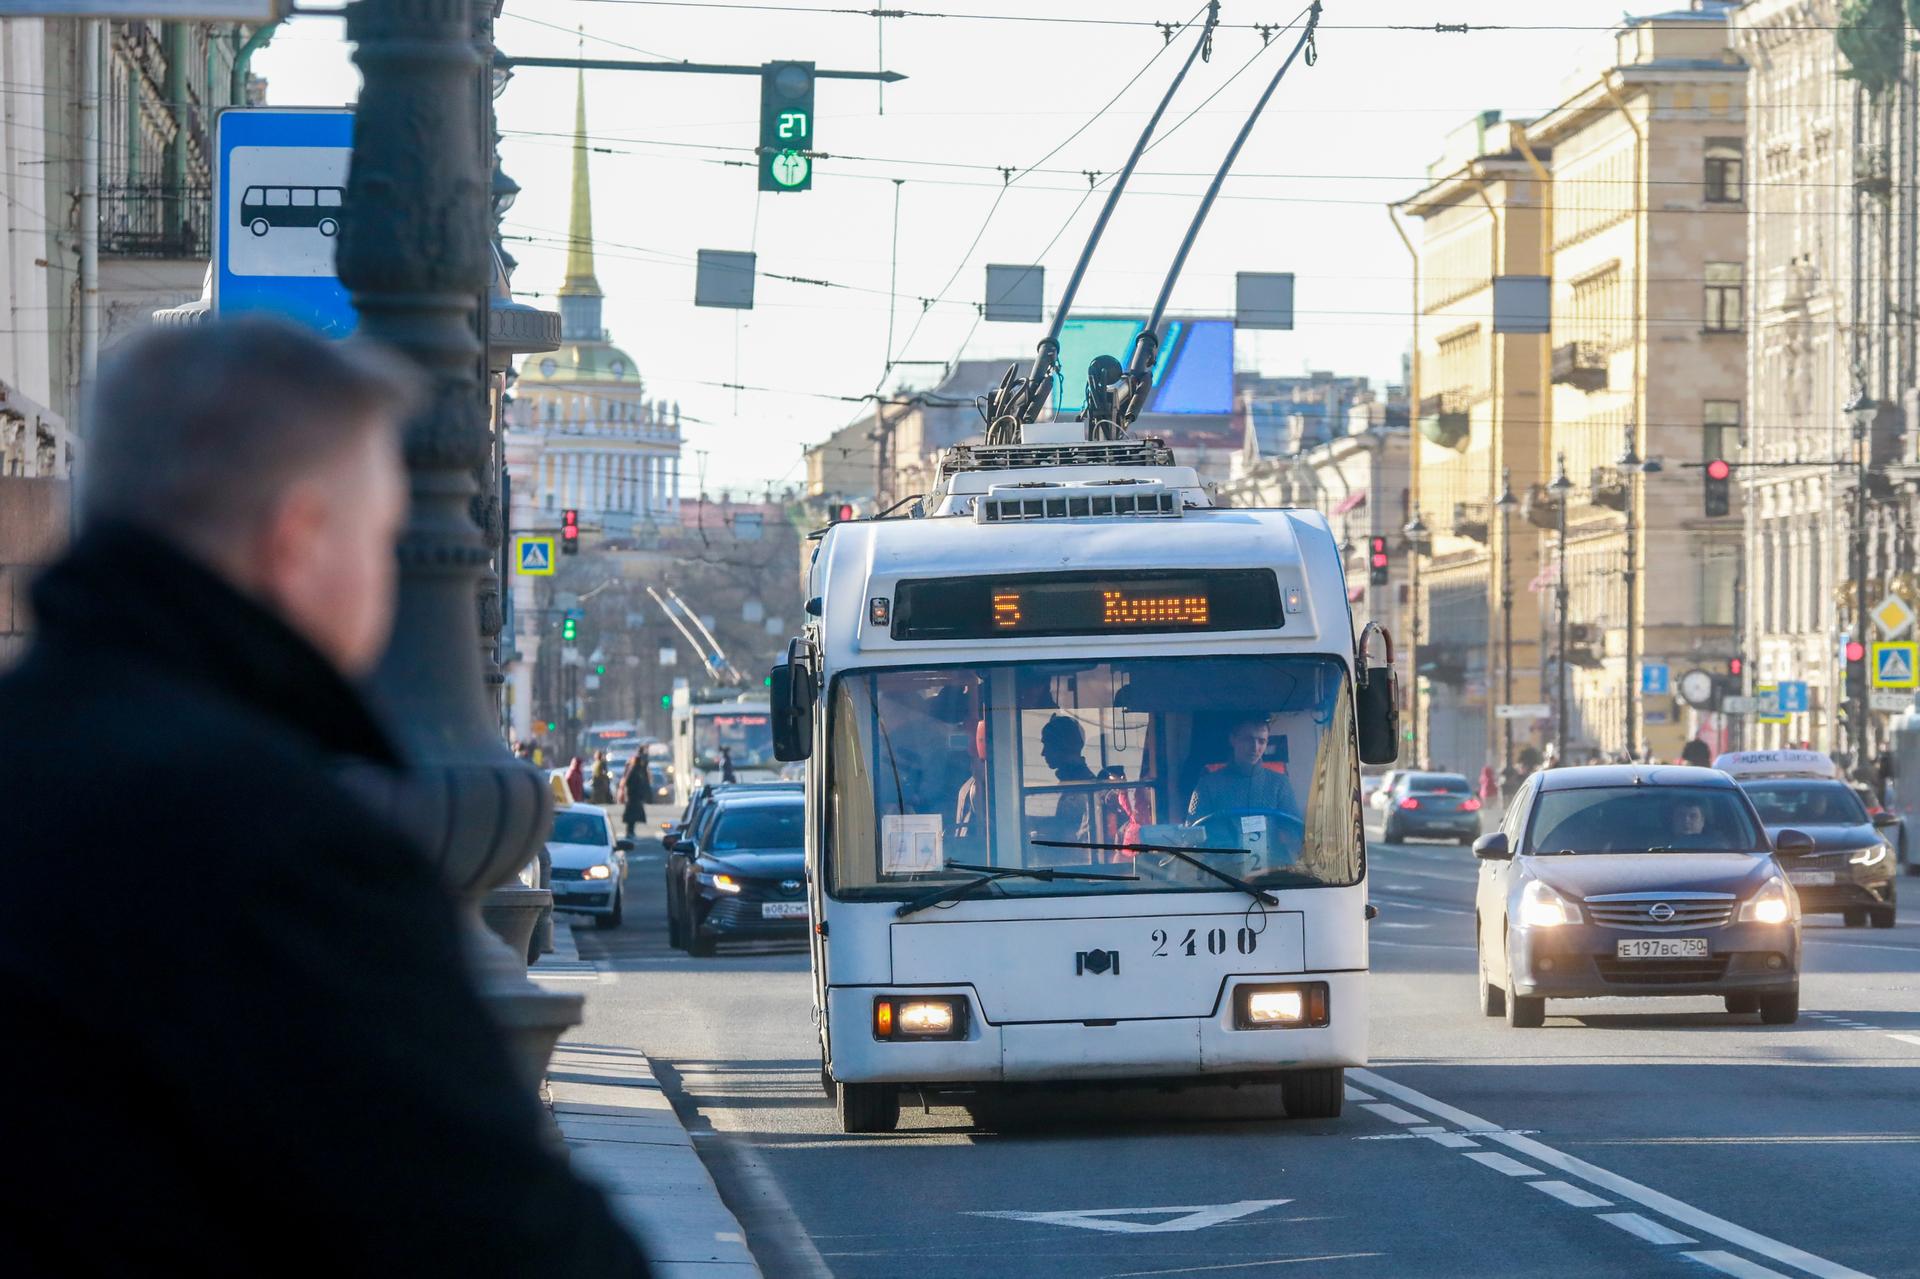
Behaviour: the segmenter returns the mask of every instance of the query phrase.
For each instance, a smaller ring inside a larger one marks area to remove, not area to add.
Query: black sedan
[[[1792,1023],[1798,1016],[1801,937],[1798,903],[1773,850],[1792,857],[1812,847],[1808,835],[1788,828],[1770,839],[1747,797],[1724,773],[1702,768],[1624,765],[1568,768],[1534,774],[1516,798],[1502,827],[1474,843],[1481,865],[1476,910],[1482,1012],[1520,1028],[1543,1025],[1547,998],[1721,995],[1728,1013],[1758,1013],[1766,1024]]]
[[[1796,890],[1803,913],[1840,913],[1848,927],[1892,928],[1896,922],[1896,885],[1900,862],[1886,836],[1899,824],[1897,814],[1870,815],[1854,790],[1843,781],[1802,778],[1752,778],[1740,782],[1771,835],[1789,827],[1805,832],[1814,842],[1811,851],[1779,857]]]
[[[719,940],[799,939],[805,937],[809,916],[804,870],[804,798],[788,790],[742,791],[718,796],[691,838],[677,840],[666,869],[669,943],[696,956],[712,955]]]

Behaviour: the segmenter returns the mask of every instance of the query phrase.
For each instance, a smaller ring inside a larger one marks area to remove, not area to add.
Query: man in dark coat
[[[624,808],[622,814],[627,836],[634,837],[637,826],[646,822],[645,799],[651,786],[649,765],[644,746],[635,751],[618,785],[617,797]]]
[[[543,1139],[542,1117],[465,970],[454,902],[423,854],[336,778],[341,768],[399,770],[402,760],[351,681],[373,667],[391,621],[395,539],[406,504],[394,426],[415,396],[411,372],[390,358],[258,320],[136,338],[103,374],[93,412],[81,536],[32,590],[38,633],[23,663],[0,681],[0,1016],[10,1043],[0,1056],[1,1136],[17,1157],[0,1235],[0,1274],[645,1275],[645,1262],[598,1192],[574,1177]]]

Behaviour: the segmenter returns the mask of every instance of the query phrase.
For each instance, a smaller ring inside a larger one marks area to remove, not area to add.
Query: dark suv
[[[1400,773],[1387,798],[1382,830],[1382,842],[1397,843],[1409,838],[1438,838],[1469,845],[1481,832],[1481,802],[1473,793],[1472,785],[1464,775],[1427,772]]]
[[[719,940],[799,939],[805,937],[809,916],[804,869],[805,797],[783,788],[746,788],[717,795],[692,832],[677,839],[666,869],[669,943],[696,956],[712,955]]]

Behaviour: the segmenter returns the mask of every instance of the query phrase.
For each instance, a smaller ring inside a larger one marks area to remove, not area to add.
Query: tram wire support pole
[[[1867,590],[1869,548],[1867,526],[1870,431],[1880,407],[1866,389],[1864,379],[1856,370],[1856,392],[1844,408],[1851,422],[1855,478],[1854,506],[1850,544],[1854,583],[1854,640],[1866,647],[1869,674],[1853,692],[1850,709],[1849,744],[1853,754],[1853,775],[1860,780],[1869,780],[1872,772],[1869,751],[1869,715],[1871,675],[1870,623]]]
[[[354,121],[353,149],[337,251],[338,275],[350,292],[366,338],[386,343],[420,367],[429,388],[424,405],[402,432],[411,503],[397,553],[400,576],[393,638],[372,679],[373,692],[393,727],[410,771],[373,799],[426,850],[463,907],[464,938],[475,977],[529,1089],[537,1087],[558,1036],[580,1020],[581,996],[541,991],[525,975],[525,936],[519,954],[482,925],[478,907],[489,889],[511,884],[537,851],[550,822],[552,795],[539,772],[508,754],[488,695],[476,633],[476,592],[494,552],[474,520],[479,475],[491,454],[479,308],[491,279],[490,178],[476,140],[483,126],[474,82],[485,66],[474,37],[474,11],[492,0],[358,0],[346,10],[347,34],[364,81]],[[537,906],[524,920],[530,933]]]
[[[1557,557],[1555,595],[1557,638],[1556,658],[1555,767],[1567,766],[1568,714],[1568,683],[1567,660],[1569,591],[1567,565],[1567,506],[1573,486],[1566,473],[1565,456],[1562,452],[1557,458],[1557,474],[1548,488],[1554,493],[1557,530]]]
[[[1514,701],[1513,678],[1513,606],[1514,600],[1512,566],[1511,516],[1518,503],[1512,490],[1510,468],[1502,467],[1502,491],[1494,504],[1501,518],[1501,553],[1502,575],[1500,600],[1502,617],[1502,701],[1510,707]],[[1513,719],[1502,717],[1502,757],[1503,779],[1514,767]]]
[[[1420,564],[1431,545],[1431,533],[1417,507],[1403,530],[1408,544],[1411,604],[1408,651],[1409,655],[1409,768],[1421,768],[1420,671],[1421,617]]]

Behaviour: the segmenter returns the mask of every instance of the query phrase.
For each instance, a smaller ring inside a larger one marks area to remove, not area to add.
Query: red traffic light
[[[853,505],[849,503],[841,503],[834,508],[832,517],[834,522],[850,521],[855,518],[855,511]]]
[[[1370,565],[1375,568],[1384,568],[1388,566],[1389,562],[1386,537],[1373,535],[1370,539]]]
[[[1737,677],[1742,675],[1744,671],[1744,663],[1743,658],[1736,656],[1730,659],[1728,665],[1728,671],[1731,676]]]
[[[1724,481],[1730,477],[1731,469],[1730,463],[1723,459],[1713,459],[1706,464],[1706,474],[1709,479],[1717,481]]]
[[[1864,662],[1866,654],[1865,644],[1856,640],[1849,640],[1846,644],[1844,650],[1845,660],[1850,663]]]

